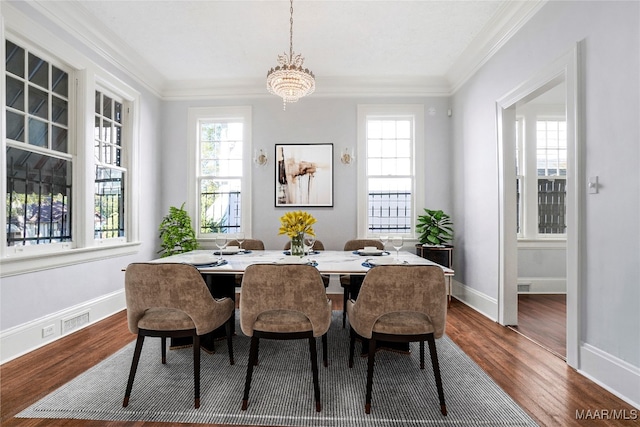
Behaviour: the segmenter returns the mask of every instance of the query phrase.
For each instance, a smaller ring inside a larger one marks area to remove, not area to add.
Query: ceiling
[[[329,0],[297,0],[293,3],[294,13],[293,49],[305,57],[305,65],[317,76],[317,93],[326,93],[360,85],[394,85],[405,90],[421,86],[427,91],[448,93],[476,65],[526,17],[532,15],[539,0],[474,0],[337,1]],[[109,49],[126,58],[118,61],[161,94],[165,95],[182,91],[226,87],[229,94],[251,86],[264,93],[267,70],[277,65],[277,55],[289,51],[289,2],[285,0],[238,0],[232,1],[210,0],[151,0],[133,1],[99,0],[76,0],[57,2],[55,11],[46,0],[40,4],[77,32],[90,33]]]

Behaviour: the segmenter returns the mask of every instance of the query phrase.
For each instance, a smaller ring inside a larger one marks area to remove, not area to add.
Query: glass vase
[[[291,238],[291,246],[290,250],[292,256],[303,256],[304,254],[304,232],[300,232]]]

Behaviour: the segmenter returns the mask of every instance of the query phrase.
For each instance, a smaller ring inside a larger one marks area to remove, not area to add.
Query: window
[[[519,238],[566,237],[566,185],[567,163],[566,121],[562,118],[551,118],[530,114],[516,120],[516,160],[518,219],[518,234]],[[535,123],[534,129],[527,129],[527,118]]]
[[[194,149],[191,155],[194,179],[192,185],[194,196],[189,204],[191,212],[195,212],[195,227],[198,239],[213,239],[214,234],[244,232],[250,235],[250,169],[248,165],[251,141],[251,112],[250,107],[190,108],[189,113],[189,128],[196,132],[188,138],[193,141]]]
[[[358,106],[358,144],[359,158],[363,160],[358,163],[359,175],[358,231],[360,236],[367,237],[396,234],[414,238],[416,206],[422,206],[422,172],[415,169],[416,159],[421,157],[423,142],[423,105],[395,106]]]
[[[94,197],[95,217],[94,235],[96,239],[105,239],[121,237],[125,237],[125,179],[127,170],[124,166],[123,155],[122,131],[123,123],[123,101],[100,91],[95,90],[94,145],[95,179],[94,183],[95,193]]]
[[[34,54],[27,49],[7,40],[5,64],[6,91],[5,110],[6,128],[5,132],[6,142],[6,246],[26,246],[70,242],[73,236],[72,217],[73,187],[72,180],[74,164],[70,146],[69,112],[70,108],[69,80],[71,71],[59,64]]]
[[[36,46],[13,33],[5,41],[5,61],[3,71],[6,88],[2,111],[6,125],[3,132],[5,159],[2,164],[4,198],[0,217],[5,222],[0,249],[3,276],[73,264],[104,257],[106,252],[112,256],[133,253],[137,244],[137,204],[130,196],[135,185],[130,174],[137,161],[136,116],[139,94],[88,62],[76,53],[58,49],[55,41],[46,47]],[[69,66],[63,58],[69,54],[77,68]],[[31,259],[36,253],[39,257],[37,264]]]

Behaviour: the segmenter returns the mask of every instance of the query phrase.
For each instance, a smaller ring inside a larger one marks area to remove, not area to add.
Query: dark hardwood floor
[[[640,425],[638,420],[576,420],[576,411],[624,411],[628,414],[637,414],[637,410],[568,367],[564,361],[514,331],[499,325],[454,299],[449,309],[446,333],[525,410],[542,426],[619,426]],[[113,422],[80,420],[16,419],[14,415],[115,352],[135,338],[127,329],[124,310],[96,324],[67,336],[53,343],[0,366],[1,390],[1,425],[8,427],[16,426],[119,427],[168,427],[168,423],[150,422]],[[333,307],[341,309],[341,295],[337,295]],[[180,424],[184,426],[201,426],[201,424]]]
[[[518,325],[511,328],[530,339],[562,358],[566,360],[566,295],[558,294],[520,294],[518,297]]]

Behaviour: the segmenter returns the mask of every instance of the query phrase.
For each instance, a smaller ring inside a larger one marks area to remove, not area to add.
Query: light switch
[[[588,177],[588,190],[589,194],[597,194],[598,192],[598,185],[599,187],[598,180],[598,176]]]

